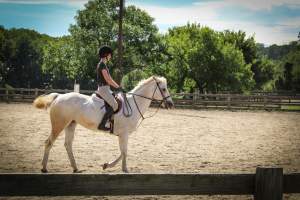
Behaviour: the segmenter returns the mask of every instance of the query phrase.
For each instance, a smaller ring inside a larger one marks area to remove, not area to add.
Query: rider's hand
[[[126,91],[120,86],[120,87],[116,89],[121,92],[126,93]]]

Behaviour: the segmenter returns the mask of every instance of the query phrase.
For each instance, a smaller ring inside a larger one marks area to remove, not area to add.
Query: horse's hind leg
[[[65,144],[64,144],[69,157],[70,163],[73,169],[73,173],[78,172],[78,170],[75,159],[73,154],[72,145],[73,143],[75,130],[76,126],[76,122],[74,121],[73,120],[65,129]]]
[[[43,155],[42,166],[43,168],[40,170],[44,173],[47,173],[48,172],[47,169],[47,164],[50,151],[57,137],[57,135],[54,135],[52,130],[51,134],[45,142],[44,157]]]
[[[47,172],[47,164],[50,151],[54,143],[58,136],[68,123],[63,117],[58,115],[52,110],[50,110],[50,116],[52,128],[51,133],[47,140],[45,142],[45,147],[44,154],[42,162],[42,172],[45,173]]]

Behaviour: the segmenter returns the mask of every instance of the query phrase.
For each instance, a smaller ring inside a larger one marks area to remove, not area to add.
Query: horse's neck
[[[149,107],[151,103],[151,99],[150,101],[149,99],[137,96],[134,96],[135,99],[138,107],[142,114],[143,116],[145,112],[146,112]],[[135,92],[134,92],[135,94],[150,98],[152,98],[152,96],[154,92],[154,85],[150,83],[146,86],[142,87]]]

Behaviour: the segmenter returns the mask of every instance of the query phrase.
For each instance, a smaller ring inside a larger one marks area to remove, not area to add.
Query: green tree
[[[77,76],[74,69],[78,66],[77,60],[74,55],[72,50],[71,41],[70,43],[71,38],[69,36],[65,36],[61,38],[54,39],[48,42],[48,44],[44,47],[44,51],[43,62],[42,68],[44,72],[50,75],[48,86],[55,88],[71,88],[73,83]]]
[[[165,38],[167,45],[167,55],[171,55],[171,59],[168,60],[167,65],[167,71],[166,76],[167,76],[172,88],[176,89],[176,92],[179,92],[183,90],[185,81],[189,76],[190,70],[190,66],[188,61],[190,53],[196,39],[195,37],[200,28],[200,25],[194,24],[188,24],[185,26],[179,27],[175,27],[169,30],[169,32]]]
[[[5,58],[4,54],[4,50],[5,42],[6,42],[4,32],[5,30],[3,26],[0,26],[0,87],[3,87],[5,83],[7,71],[6,67],[4,63]]]
[[[102,45],[110,45],[115,50],[114,53],[116,53],[118,25],[118,0],[91,0],[86,4],[84,9],[80,10],[75,17],[76,24],[70,26],[69,30],[71,34],[71,39],[68,41],[70,53],[74,63],[73,65],[68,64],[68,58],[63,55],[59,58],[65,67],[73,69],[75,79],[80,81],[84,88],[88,88],[95,87],[93,80],[96,76],[95,71],[96,65],[99,59],[97,54],[98,48]],[[159,52],[161,47],[159,42],[160,38],[157,27],[153,23],[154,19],[145,12],[133,6],[130,6],[125,9],[124,24],[124,59],[123,74],[126,74],[136,69],[152,68],[157,62]],[[116,64],[115,56],[110,67],[114,73]],[[47,62],[44,66],[45,69],[52,67]],[[46,52],[51,52],[51,45]],[[68,72],[67,77],[72,77]],[[65,72],[70,70],[61,69]],[[116,76],[113,72],[111,76]],[[53,48],[56,48],[54,44]]]
[[[251,64],[257,57],[257,46],[255,42],[255,40],[253,36],[248,38],[246,38],[246,33],[240,30],[237,32],[226,30],[223,32],[221,32],[221,36],[224,42],[225,43],[229,43],[233,45],[238,49],[242,51],[246,64]]]
[[[298,48],[298,43],[297,41],[293,41],[288,44],[282,45],[278,45],[274,44],[268,47],[264,48],[263,53],[269,58],[275,60],[283,60],[287,54],[288,55],[291,52],[296,51]]]
[[[2,27],[0,29],[0,50],[1,48],[0,57],[1,68],[0,73],[1,73],[0,77],[2,84],[6,83],[15,87],[40,87],[43,81],[43,76],[41,71],[42,53],[42,47],[46,41],[49,37],[38,33],[34,31],[25,29],[13,29],[7,30]]]
[[[229,43],[224,44],[218,33],[207,27],[202,27],[199,31],[195,37],[194,46],[191,50],[191,53],[189,57],[189,63],[191,70],[191,76],[195,81],[198,87],[201,91],[217,92],[221,90],[240,91],[246,91],[252,88],[253,84],[253,80],[252,78],[253,74],[250,69],[251,65],[247,65],[244,60],[243,53],[233,45]]]
[[[278,62],[270,60],[266,56],[262,56],[254,61],[251,67],[252,72],[253,70],[254,75],[253,77],[255,81],[255,89],[262,90],[266,90],[270,91],[275,89],[275,83],[278,79],[280,74],[278,63]]]
[[[137,84],[140,81],[147,78],[147,73],[142,70],[137,69],[128,73],[123,77],[122,82],[122,86],[128,91],[133,89]]]
[[[300,46],[299,41],[293,41],[288,44],[280,45],[275,44],[268,47],[264,47],[263,45],[257,45],[259,50],[259,58],[252,64],[255,65],[251,68],[254,70],[256,82],[257,82],[256,87],[258,89],[266,89],[266,85],[268,89],[274,88],[272,89],[289,90],[299,90],[299,61],[298,59],[300,50]],[[273,86],[275,81],[275,87]],[[269,78],[273,77],[273,79]],[[266,79],[270,79],[269,81]]]
[[[300,46],[299,49],[291,52],[287,55],[282,63],[282,71],[283,71],[282,75],[278,81],[278,88],[288,90],[293,90],[300,91]]]
[[[246,91],[252,88],[254,84],[254,82],[252,78],[253,74],[251,71],[251,62],[257,55],[255,43],[253,37],[246,39],[245,34],[241,31],[237,33],[228,31],[220,33],[207,27],[202,27],[198,24],[188,24],[185,26],[172,28],[166,36],[167,48],[167,54],[171,55],[167,65],[168,78],[173,85],[170,85],[178,92],[184,89],[186,91],[192,91],[196,84],[200,91],[217,92],[223,90]],[[248,62],[245,61],[244,52],[247,56]]]

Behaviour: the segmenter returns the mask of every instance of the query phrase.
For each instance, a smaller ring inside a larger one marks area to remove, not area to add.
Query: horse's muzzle
[[[174,108],[174,104],[173,101],[169,100],[167,100],[164,104],[166,109],[170,109]]]

